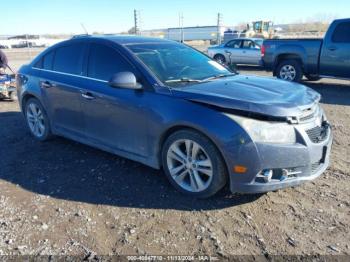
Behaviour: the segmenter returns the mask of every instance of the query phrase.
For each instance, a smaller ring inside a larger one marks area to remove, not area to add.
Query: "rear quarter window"
[[[332,40],[332,42],[339,43],[350,43],[350,22],[343,22],[339,24],[338,24],[335,29],[333,33]]]
[[[53,64],[54,52],[52,51],[50,52],[43,57],[43,60],[42,65],[43,69],[49,70],[53,70],[52,69]]]
[[[54,51],[50,51],[39,59],[34,65],[35,68],[50,70],[52,70],[53,60],[54,55]]]

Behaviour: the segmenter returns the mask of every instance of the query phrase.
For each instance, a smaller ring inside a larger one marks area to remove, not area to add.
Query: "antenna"
[[[86,28],[83,23],[80,23],[80,24],[84,31],[86,35],[90,35],[89,34]]]

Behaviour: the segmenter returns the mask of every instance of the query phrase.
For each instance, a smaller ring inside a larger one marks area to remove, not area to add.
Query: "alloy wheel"
[[[295,67],[291,65],[285,65],[281,68],[280,73],[280,78],[284,80],[291,81],[293,81],[295,78],[297,73]]]
[[[45,123],[44,116],[42,111],[37,104],[36,104],[32,102],[27,106],[26,115],[28,125],[33,135],[39,138],[43,136],[45,133]]]
[[[209,187],[213,177],[213,167],[212,162],[208,155],[205,151],[199,144],[192,140],[188,139],[183,139],[181,140],[177,140],[171,144],[167,152],[167,165],[171,176],[174,181],[182,188],[187,191],[192,192],[201,192],[205,190]]]

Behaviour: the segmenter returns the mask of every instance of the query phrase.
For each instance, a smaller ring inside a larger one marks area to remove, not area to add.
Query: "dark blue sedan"
[[[232,192],[259,193],[294,186],[317,177],[328,167],[332,136],[330,126],[323,111],[319,105],[320,95],[303,85],[276,80],[235,74],[203,54],[183,44],[165,40],[132,36],[80,36],[58,44],[46,50],[31,62],[20,69],[17,79],[19,102],[30,131],[36,139],[43,141],[54,135],[59,135],[145,164],[155,168],[162,168],[172,185],[180,191],[195,197],[208,197],[216,193],[229,181]]]

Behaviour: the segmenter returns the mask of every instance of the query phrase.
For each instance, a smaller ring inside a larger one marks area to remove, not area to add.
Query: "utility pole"
[[[135,8],[134,13],[134,34],[137,35],[140,33],[139,22],[139,14],[137,10]]]
[[[217,43],[218,45],[221,44],[221,34],[222,18],[222,14],[220,13],[218,13],[217,18]]]
[[[184,18],[182,13],[179,13],[179,19],[180,35],[180,42],[183,43],[184,41],[184,35],[183,22]]]

